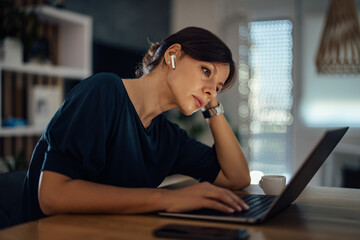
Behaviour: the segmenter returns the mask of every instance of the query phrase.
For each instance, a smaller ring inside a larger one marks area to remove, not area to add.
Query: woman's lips
[[[202,100],[199,98],[193,95],[193,99],[194,98],[198,108],[202,108],[201,107],[203,104]]]

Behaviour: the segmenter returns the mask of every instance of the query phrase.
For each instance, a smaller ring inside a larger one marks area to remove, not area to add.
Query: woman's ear
[[[174,56],[179,59],[181,55],[181,50],[182,48],[180,44],[176,43],[176,44],[171,45],[166,51],[164,55],[164,58],[165,62],[171,66],[173,65],[172,62],[171,56]]]

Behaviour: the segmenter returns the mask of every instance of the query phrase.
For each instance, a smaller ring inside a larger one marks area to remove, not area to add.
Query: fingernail
[[[231,208],[228,208],[228,212],[231,213],[233,213],[235,210]]]
[[[240,206],[236,206],[236,207],[238,211],[242,211],[242,208]]]

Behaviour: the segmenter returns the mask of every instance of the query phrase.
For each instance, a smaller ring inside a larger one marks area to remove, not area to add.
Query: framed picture
[[[45,127],[51,119],[57,110],[61,106],[63,99],[63,92],[61,87],[57,86],[33,85],[29,90],[29,95],[28,93],[29,98],[28,103],[29,103],[28,110],[29,116],[28,114],[29,125],[37,127]]]

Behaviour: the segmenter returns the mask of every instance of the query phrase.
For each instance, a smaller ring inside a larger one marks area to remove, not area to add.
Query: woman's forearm
[[[209,119],[209,123],[212,134],[213,135],[218,159],[222,170],[222,173],[228,182],[229,185],[223,185],[224,187],[237,188],[242,188],[248,186],[250,183],[250,178],[248,165],[244,154],[239,143],[227,121],[224,115],[220,113],[220,115],[213,117]]]
[[[96,183],[83,180],[73,180],[66,176],[54,172],[44,171],[41,177],[41,181],[39,187],[39,201],[42,211],[47,215],[62,213],[138,213],[149,212],[159,210],[163,210],[163,189],[131,188],[124,188],[101,184]]]

